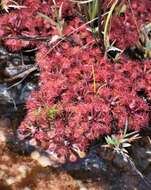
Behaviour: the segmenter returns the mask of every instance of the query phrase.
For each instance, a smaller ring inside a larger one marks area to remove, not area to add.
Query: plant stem
[[[109,31],[111,18],[114,10],[119,0],[116,0],[112,5],[107,15],[107,16],[104,28],[104,43],[105,49],[108,49],[110,45],[109,40]]]

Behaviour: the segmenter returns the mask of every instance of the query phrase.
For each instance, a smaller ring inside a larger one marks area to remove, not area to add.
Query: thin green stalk
[[[109,33],[110,23],[113,12],[114,11],[117,4],[118,4],[119,0],[116,0],[112,5],[107,15],[107,16],[104,29],[104,45],[107,50],[110,46],[109,39]]]
[[[98,10],[98,0],[96,0],[92,1],[90,4],[89,2],[88,13],[91,21],[93,19],[97,16]]]

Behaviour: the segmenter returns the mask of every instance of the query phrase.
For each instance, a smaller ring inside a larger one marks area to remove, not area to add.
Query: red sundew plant
[[[134,46],[138,41],[140,37],[141,33],[140,35],[141,27],[151,22],[151,1],[147,0],[131,0],[133,1],[128,0],[124,0],[122,1],[121,1],[120,5],[117,9],[115,14],[112,17],[110,33],[110,40],[115,42],[117,47],[124,49]],[[123,12],[121,12],[123,6],[125,6],[125,8]]]
[[[150,66],[151,61],[148,59],[140,61],[136,60],[131,60],[122,54],[119,58],[119,64],[116,64],[111,61],[106,59],[97,46],[87,25],[76,15],[71,3],[61,0],[55,1],[57,6],[62,5],[62,18],[65,22],[65,26],[63,32],[63,38],[58,38],[52,43],[50,43],[52,38],[58,35],[58,31],[49,20],[43,18],[39,14],[51,17],[54,10],[52,1],[25,0],[23,4],[26,8],[18,10],[14,10],[6,15],[1,15],[0,26],[0,35],[3,39],[4,44],[9,47],[12,51],[17,51],[25,48],[34,47],[38,47],[36,54],[36,62],[40,69],[39,90],[33,92],[26,103],[27,113],[18,130],[20,139],[26,139],[36,140],[38,146],[50,153],[55,153],[58,158],[58,162],[74,161],[85,152],[89,144],[104,135],[117,133],[124,129],[125,121],[128,121],[129,130],[139,130],[144,127],[149,125],[149,102],[151,98],[151,90],[150,86],[151,77]],[[131,37],[135,41],[134,33],[135,25],[131,28],[130,10],[123,17],[113,18],[110,36],[111,40],[116,38],[116,43],[123,48],[127,47],[126,43],[132,46]],[[138,16],[138,27],[142,23],[146,22],[143,17]],[[131,7],[134,8],[134,2],[141,5],[142,1],[132,1]],[[36,40],[37,37],[46,37],[46,40]],[[145,0],[145,6],[147,6],[149,1]],[[125,19],[124,23],[120,20]],[[137,10],[133,13],[137,14]],[[141,96],[145,93],[145,97]]]
[[[127,61],[123,58],[121,65],[115,65],[105,61],[97,48],[80,49],[80,47],[72,47],[70,43],[64,42],[55,52],[46,56],[48,50],[47,47],[41,47],[41,51],[37,52],[37,62],[41,69],[41,75],[40,79],[41,83],[39,91],[32,94],[32,98],[28,100],[27,105],[28,112],[26,118],[22,123],[19,130],[20,134],[30,133],[31,138],[35,138],[41,147],[44,143],[45,150],[54,151],[58,155],[61,161],[71,157],[74,153],[74,146],[78,147],[83,152],[90,142],[97,139],[104,134],[108,134],[115,130],[117,131],[124,128],[126,118],[128,118],[129,125],[129,129],[136,130],[148,125],[149,114],[149,105],[140,97],[137,94],[142,88],[147,90],[145,85],[140,86],[139,82],[142,77],[146,77],[143,70],[141,62]],[[94,92],[94,81],[92,70],[92,64],[94,67],[96,91]],[[49,111],[53,112],[54,107],[55,109],[53,117],[49,117]],[[33,126],[37,129],[32,133]],[[70,47],[71,52],[67,51]],[[135,67],[135,72],[132,71]],[[35,113],[39,110],[38,114]]]
[[[17,10],[10,11],[10,13],[9,14],[5,14],[1,16],[0,25],[0,36],[3,40],[4,44],[12,51],[18,51],[23,48],[28,48],[35,47],[38,43],[41,40],[36,40],[40,38],[43,39],[43,37],[48,37],[48,41],[52,39],[49,39],[54,35],[58,35],[58,31],[57,28],[52,25],[52,19],[45,19],[45,18],[40,15],[45,15],[49,18],[49,17],[55,19],[53,15],[55,14],[56,7],[54,6],[57,6],[57,8],[62,5],[61,13],[64,18],[66,16],[65,15],[70,17],[74,14],[71,5],[66,1],[60,1],[58,0],[56,5],[53,4],[55,3],[51,0],[46,1],[34,0],[24,0],[23,3],[24,8]],[[56,20],[53,21],[56,22]]]

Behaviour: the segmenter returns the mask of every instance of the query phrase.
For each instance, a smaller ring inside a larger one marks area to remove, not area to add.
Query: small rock
[[[7,162],[11,162],[11,160],[9,156],[4,154],[1,158],[2,158],[2,161]]]
[[[52,163],[48,157],[44,156],[40,156],[37,161],[38,161],[41,166],[43,167],[52,166]]]
[[[23,165],[19,167],[18,170],[21,174],[21,177],[24,178],[26,177],[28,168],[25,166]]]
[[[6,179],[6,183],[9,185],[11,185],[15,183],[16,181],[15,177],[8,177],[10,178]]]
[[[16,176],[16,182],[20,182],[22,180],[22,176],[21,175],[17,175],[19,176]]]
[[[85,187],[81,187],[80,190],[89,190]]]
[[[33,160],[37,160],[39,164],[43,167],[51,166],[52,164],[52,163],[48,157],[41,155],[40,154],[38,151],[34,151],[31,153],[31,157]]]
[[[5,143],[6,141],[6,137],[3,131],[0,131],[0,142],[1,142]]]
[[[4,171],[0,169],[0,180],[4,178],[5,174],[5,172]]]
[[[31,154],[31,158],[34,160],[38,160],[40,156],[40,153],[37,151],[33,151]]]
[[[26,187],[22,190],[32,190],[28,187]]]
[[[79,190],[87,190],[87,188],[83,186],[85,185],[79,180],[77,180],[77,182],[79,186]]]
[[[3,170],[7,170],[8,168],[6,165],[2,164],[1,166],[0,164],[0,169]]]

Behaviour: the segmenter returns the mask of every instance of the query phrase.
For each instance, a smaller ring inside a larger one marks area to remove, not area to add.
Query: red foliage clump
[[[68,160],[72,161],[76,159],[77,155],[77,150],[81,151],[85,151],[87,147],[91,142],[100,138],[100,136],[114,132],[118,132],[124,128],[127,119],[129,130],[139,130],[143,127],[148,126],[149,122],[149,107],[148,102],[151,98],[150,77],[151,79],[150,66],[151,61],[132,61],[123,56],[120,57],[120,64],[116,64],[106,60],[96,45],[94,40],[86,25],[76,16],[73,15],[74,11],[69,2],[65,1],[56,1],[59,3],[63,2],[63,14],[64,20],[69,14],[72,18],[68,20],[68,24],[64,30],[64,34],[68,34],[72,31],[72,34],[59,42],[58,40],[52,44],[40,41],[29,41],[12,39],[20,35],[33,36],[50,37],[54,35],[58,35],[56,28],[48,21],[38,16],[37,13],[40,12],[48,16],[54,15],[51,9],[52,1],[47,1],[29,0],[25,0],[24,5],[28,8],[14,11],[1,17],[0,24],[0,35],[4,37],[11,37],[10,39],[4,38],[4,42],[10,49],[15,50],[30,46],[37,46],[38,50],[36,54],[36,60],[41,72],[39,82],[39,90],[32,93],[27,103],[27,114],[19,129],[19,137],[23,139],[29,139],[36,140],[37,144],[49,152],[56,153],[60,162],[64,162]],[[111,38],[116,38],[119,45],[125,48],[125,41],[128,39],[129,46],[131,43],[131,32],[134,33],[133,28],[129,27],[124,29],[127,25],[131,26],[131,19],[128,11],[122,19],[126,19],[124,25],[121,18],[113,20]],[[146,98],[140,96],[144,93]],[[124,31],[128,31],[127,35]]]
[[[54,35],[58,34],[58,32],[49,19],[56,19],[54,16],[55,6],[52,0],[45,1],[37,0],[25,0],[22,5],[25,8],[21,8],[18,10],[14,10],[8,14],[5,14],[1,16],[0,23],[0,36],[3,40],[5,45],[9,47],[11,51],[17,51],[23,48],[27,48],[32,47],[38,45],[37,40],[34,40],[34,38],[39,37],[50,37]],[[66,15],[71,16],[69,15],[73,15],[73,10],[71,4],[65,0],[56,0],[58,9],[62,2],[62,16]],[[28,40],[28,37],[32,38],[32,40]],[[44,17],[47,16],[46,18]]]
[[[124,58],[121,59],[121,64],[117,65],[106,61],[99,52],[99,48],[92,48],[80,49],[80,46],[73,47],[69,42],[63,42],[61,46],[52,54],[47,55],[48,49],[43,46],[37,54],[37,62],[41,68],[40,87],[39,92],[33,92],[32,96],[27,103],[28,114],[20,127],[20,132],[21,134],[23,129],[23,134],[30,133],[32,138],[35,138],[41,145],[46,141],[45,148],[56,153],[64,160],[72,155],[74,146],[78,147],[83,152],[91,141],[98,139],[101,135],[111,133],[115,127],[117,132],[119,129],[124,128],[126,120],[128,117],[129,129],[138,130],[144,126],[148,126],[149,112],[149,107],[146,101],[137,94],[142,90],[149,92],[146,85],[149,81],[144,69],[149,62],[144,63],[140,62],[128,61]],[[48,111],[54,108],[58,111],[53,118],[49,118]],[[37,128],[32,132],[33,126]]]
[[[116,46],[122,49],[125,49],[135,45],[136,43],[139,39],[140,28],[147,24],[151,22],[151,1],[149,0],[133,0],[129,1],[127,0],[123,0],[119,2],[121,2],[126,5],[126,12],[125,10],[124,14],[120,15],[117,14],[113,15],[111,27],[110,38],[113,43],[113,40],[116,44]]]

